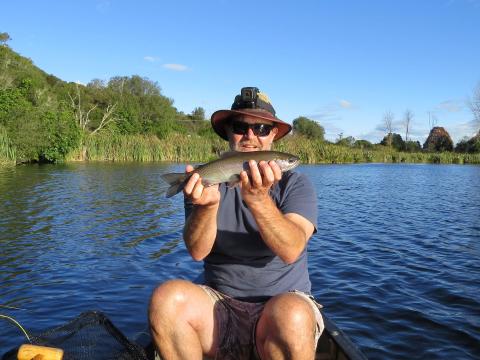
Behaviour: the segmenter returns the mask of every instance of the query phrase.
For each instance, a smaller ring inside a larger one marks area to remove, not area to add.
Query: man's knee
[[[266,305],[262,316],[265,315],[270,323],[274,326],[277,325],[282,325],[280,330],[285,328],[285,326],[297,328],[303,325],[311,325],[316,323],[314,313],[312,307],[306,299],[294,293],[285,293],[272,298]]]
[[[184,313],[189,304],[192,300],[192,292],[196,286],[189,281],[181,280],[169,280],[156,288],[153,292],[150,300],[149,311],[149,319],[153,325],[161,319],[165,321],[171,318],[175,318],[180,314]]]
[[[194,285],[188,281],[177,279],[171,280],[165,282],[160,285],[153,291],[150,302],[150,306],[160,306],[169,305],[175,303],[172,305],[180,305],[188,300],[188,293]]]
[[[312,306],[308,300],[297,294],[291,293],[286,293],[275,297],[268,301],[260,318],[257,325],[256,338],[260,353],[264,356],[273,349],[286,353],[295,354],[309,354],[309,356],[314,353],[315,345],[315,339],[317,324],[316,315]]]

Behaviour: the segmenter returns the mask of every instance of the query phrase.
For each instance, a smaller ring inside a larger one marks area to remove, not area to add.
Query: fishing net
[[[32,344],[37,345],[60,348],[64,350],[64,360],[88,360],[92,359],[105,360],[115,359],[124,360],[147,360],[147,354],[143,347],[127,339],[113,324],[105,315],[100,312],[92,311],[81,313],[78,317],[66,324],[46,331],[41,334],[37,335],[31,337]],[[17,349],[13,349],[3,356],[1,360],[17,360]]]

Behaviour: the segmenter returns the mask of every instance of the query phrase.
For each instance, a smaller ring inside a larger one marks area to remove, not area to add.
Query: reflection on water
[[[358,343],[371,358],[408,359],[416,358],[463,359],[474,358],[479,351],[480,333],[480,206],[480,166],[391,165],[367,164],[363,165],[305,166],[298,169],[310,176],[316,187],[319,205],[318,233],[309,242],[310,268],[314,293],[337,324]],[[64,165],[26,166],[0,169],[0,305],[15,306],[24,310],[0,308],[0,313],[13,316],[32,333],[69,321],[83,311],[95,309],[105,312],[127,336],[132,337],[144,329],[149,295],[159,282],[172,278],[192,278],[201,268],[201,263],[191,261],[182,242],[183,202],[181,195],[168,199],[162,195],[166,187],[158,176],[164,172],[184,171],[181,165],[92,163]],[[24,340],[19,331],[9,324],[0,322],[0,353]]]

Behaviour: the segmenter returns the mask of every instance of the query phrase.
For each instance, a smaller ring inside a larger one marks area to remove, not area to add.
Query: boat
[[[318,341],[315,360],[365,360],[367,359],[366,355],[362,352],[356,344],[352,342],[348,336],[343,331],[339,329],[333,321],[326,315],[324,311],[321,311],[324,322],[325,328]]]
[[[41,334],[31,337],[31,343],[38,346],[39,354],[59,354],[50,348],[62,349],[65,355],[64,360],[114,359],[131,360],[161,360],[154,350],[148,329],[138,334],[133,341],[126,338],[103,313],[96,311],[89,311],[81,314],[73,320],[59,327],[47,330]],[[366,356],[349,338],[322,310],[325,328],[318,342],[315,360],[367,360]],[[21,346],[11,350],[2,356],[2,360],[17,360],[17,355]],[[58,359],[44,356],[42,360],[49,360]],[[35,347],[29,347],[29,351],[34,351]],[[34,353],[29,359],[35,357]]]
[[[357,345],[353,343],[347,335],[340,329],[336,325],[325,313],[324,311],[321,311],[324,322],[325,328],[318,341],[316,351],[315,360],[367,360],[366,355],[361,351]],[[143,340],[148,342],[146,346],[144,347],[147,355],[147,359],[152,360],[162,360],[155,352],[153,346],[149,340],[149,335]],[[208,360],[206,357],[204,360]]]

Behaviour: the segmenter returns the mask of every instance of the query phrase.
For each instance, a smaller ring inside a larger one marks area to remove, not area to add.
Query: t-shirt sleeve
[[[286,180],[286,185],[283,192],[279,206],[281,212],[285,214],[290,213],[294,213],[300,215],[310,221],[314,226],[316,233],[317,225],[317,196],[313,185],[309,178],[304,174],[295,172],[291,172]]]

